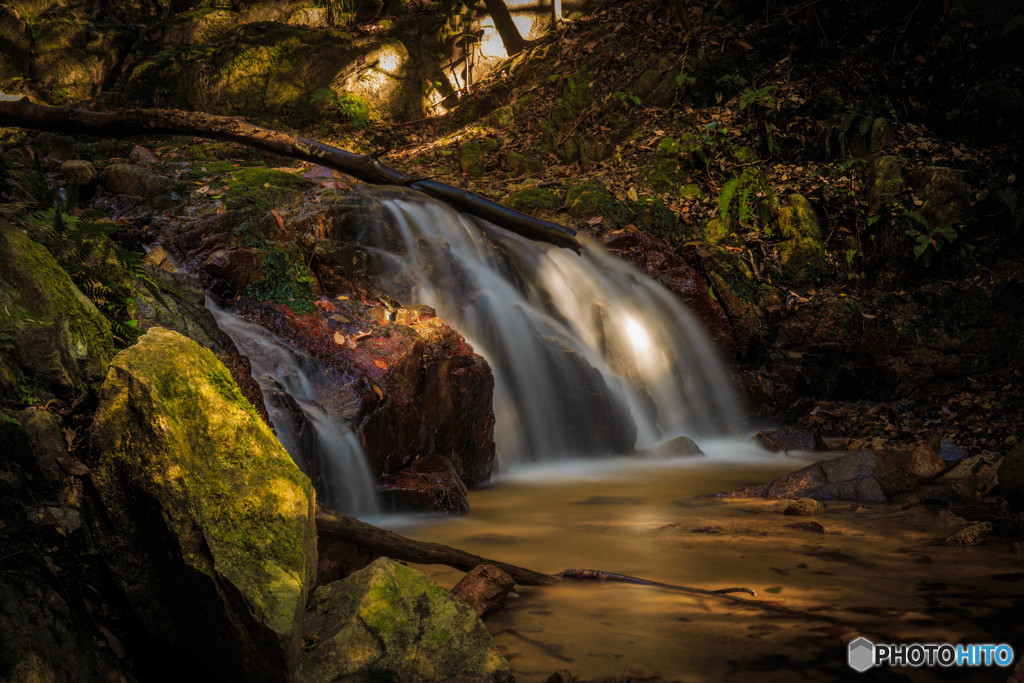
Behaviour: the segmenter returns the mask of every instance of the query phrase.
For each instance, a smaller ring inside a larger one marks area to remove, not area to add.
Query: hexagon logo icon
[[[859,637],[848,644],[848,663],[851,668],[858,672],[864,672],[873,666],[874,662],[874,643],[863,637]]]

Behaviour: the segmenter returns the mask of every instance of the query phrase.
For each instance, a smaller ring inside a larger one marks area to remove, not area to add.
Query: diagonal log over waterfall
[[[190,111],[159,109],[132,109],[109,112],[101,112],[65,107],[52,107],[33,103],[27,97],[16,101],[0,101],[0,127],[20,127],[54,132],[124,138],[139,135],[191,135],[231,141],[265,151],[322,165],[343,172],[367,183],[406,186],[452,205],[456,209],[484,219],[522,236],[579,252],[580,248],[573,231],[557,224],[524,215],[471,192],[429,179],[418,178],[383,165],[372,155],[357,154],[284,132],[263,128],[237,118]]]

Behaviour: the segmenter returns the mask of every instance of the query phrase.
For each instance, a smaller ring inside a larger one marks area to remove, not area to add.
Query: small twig
[[[762,600],[753,600],[730,595],[736,592],[745,592],[751,595],[757,595],[753,590],[743,587],[737,587],[715,590],[709,590],[652,581],[630,576],[586,569],[567,569],[554,575],[563,579],[593,579],[654,586],[672,590],[718,598],[745,606],[793,617],[826,622],[834,625],[847,626],[847,622],[835,617],[786,607]]]
[[[641,585],[649,585],[691,593],[722,596],[733,593],[742,592],[756,597],[756,592],[750,588],[742,587],[736,587],[713,590],[709,590],[653,581],[627,575],[587,569],[567,569],[555,575],[562,578],[575,579],[587,579],[611,581]]]

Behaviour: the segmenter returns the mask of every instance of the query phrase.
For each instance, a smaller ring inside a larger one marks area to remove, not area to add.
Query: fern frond
[[[729,210],[733,199],[740,185],[740,177],[733,177],[723,185],[719,200],[719,215],[723,220],[727,220],[729,216]]]

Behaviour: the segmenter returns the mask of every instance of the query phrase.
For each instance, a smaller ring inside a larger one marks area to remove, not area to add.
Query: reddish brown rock
[[[456,514],[464,514],[470,510],[465,486],[449,460],[441,456],[435,455],[417,459],[408,467],[396,473],[382,476],[377,487],[386,507],[394,511],[441,511]]]
[[[910,471],[915,475],[927,479],[931,479],[945,472],[948,467],[939,457],[939,437],[934,437],[919,445],[911,452]]]
[[[816,463],[764,484],[719,494],[720,497],[753,497],[828,500],[886,501],[886,494],[880,479],[888,480],[884,475],[885,463],[873,452],[863,451]]]
[[[479,616],[483,617],[504,607],[506,598],[515,585],[514,579],[507,573],[498,567],[491,565],[478,565],[464,576],[452,589],[453,594],[470,604]]]

